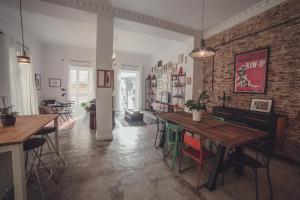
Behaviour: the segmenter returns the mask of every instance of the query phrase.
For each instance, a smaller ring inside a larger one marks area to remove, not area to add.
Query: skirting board
[[[113,135],[98,135],[96,131],[96,140],[107,141],[112,141],[113,139]]]

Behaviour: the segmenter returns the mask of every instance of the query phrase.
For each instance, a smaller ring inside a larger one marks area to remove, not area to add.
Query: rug
[[[147,125],[156,124],[156,120],[149,116],[150,115],[144,114],[143,121],[139,120],[141,121],[137,121],[131,120],[133,121],[127,120],[125,119],[125,115],[123,114],[120,114],[116,115],[116,117],[122,125],[123,127],[138,126],[142,126]]]

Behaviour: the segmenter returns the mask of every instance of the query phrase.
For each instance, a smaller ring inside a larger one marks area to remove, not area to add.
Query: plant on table
[[[209,97],[207,93],[207,91],[203,91],[202,94],[199,90],[200,94],[197,100],[198,101],[192,100],[188,100],[185,104],[185,106],[190,110],[188,111],[192,111],[193,119],[195,121],[201,121],[202,111],[207,111],[207,107],[206,106],[209,101]]]
[[[1,96],[0,98],[1,98],[3,106],[4,107],[0,108],[0,118],[3,125],[3,126],[7,127],[5,126],[12,126],[14,125],[16,120],[17,112],[12,111],[13,106],[6,106],[6,98],[5,96]]]

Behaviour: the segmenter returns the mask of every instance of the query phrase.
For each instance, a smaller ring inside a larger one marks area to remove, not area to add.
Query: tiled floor
[[[73,130],[61,132],[61,146],[62,154],[67,164],[65,167],[59,166],[56,172],[56,177],[60,177],[59,185],[49,182],[44,185],[45,191],[49,200],[138,200],[148,200],[152,199],[171,200],[191,200],[195,199],[220,200],[229,200],[234,199],[249,200],[254,199],[254,187],[253,176],[247,170],[245,173],[250,175],[244,175],[239,178],[232,172],[227,172],[225,176],[225,187],[218,183],[218,189],[210,192],[204,188],[197,190],[193,188],[195,174],[193,170],[187,172],[183,174],[177,174],[178,165],[174,171],[169,166],[169,164],[162,161],[161,150],[154,149],[154,141],[156,129],[156,125],[151,125],[140,127],[121,127],[121,125],[114,130],[114,140],[111,142],[104,142],[95,140],[95,133],[88,130],[88,118],[85,117],[77,121]],[[272,160],[271,173],[274,189],[274,199],[291,200],[295,199],[300,199],[300,169],[296,167],[280,161]],[[262,171],[259,178],[261,199],[268,199],[265,172]],[[38,191],[31,186],[29,192],[29,199],[40,199]],[[202,182],[205,182],[208,172],[207,170],[203,170]]]

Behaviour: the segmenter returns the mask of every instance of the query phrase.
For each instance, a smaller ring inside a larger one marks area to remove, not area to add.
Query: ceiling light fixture
[[[205,35],[203,34],[204,32],[203,26],[204,22],[204,0],[202,0],[202,27],[201,40],[200,47],[195,47],[189,55],[193,58],[201,58],[213,56],[215,55],[215,53],[214,49],[210,48],[211,47],[206,47],[205,42],[203,36]]]
[[[24,39],[23,26],[22,11],[22,0],[19,1],[20,5],[20,17],[21,25],[22,41],[22,49],[21,54],[22,55],[18,56],[17,55],[18,63],[23,64],[27,64],[31,63],[30,58],[31,57],[28,57],[25,50]]]

